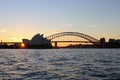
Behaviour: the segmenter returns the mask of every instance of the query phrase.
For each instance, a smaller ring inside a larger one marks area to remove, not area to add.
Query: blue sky
[[[21,38],[26,38],[30,39],[34,34],[39,33],[44,33],[45,35],[46,36],[57,32],[68,31],[80,32],[94,37],[98,39],[102,37],[108,38],[112,38],[119,39],[120,37],[120,30],[119,32],[120,26],[120,0],[0,0],[0,39],[4,41],[20,41],[23,39]]]

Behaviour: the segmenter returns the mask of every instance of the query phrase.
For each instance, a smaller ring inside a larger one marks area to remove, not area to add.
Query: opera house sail
[[[47,39],[43,37],[43,33],[42,35],[38,34],[34,35],[36,36],[33,36],[31,40],[25,39],[23,39],[23,43],[25,44],[26,48],[52,48],[52,46],[50,40]]]

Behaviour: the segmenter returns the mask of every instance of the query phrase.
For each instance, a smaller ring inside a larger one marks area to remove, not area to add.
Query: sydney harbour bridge
[[[67,43],[67,42],[72,43],[93,43],[95,45],[99,44],[101,42],[99,40],[86,34],[81,33],[77,32],[59,32],[61,33],[57,33],[46,37],[47,39],[51,41],[51,43],[55,43],[55,47],[59,46],[57,44],[62,42]],[[68,41],[64,40],[66,41],[62,40],[59,40],[55,41],[54,39],[61,37],[65,37],[63,36],[69,36],[73,37],[71,36],[78,37],[82,38],[88,41],[73,40],[75,41],[71,40],[66,40]]]

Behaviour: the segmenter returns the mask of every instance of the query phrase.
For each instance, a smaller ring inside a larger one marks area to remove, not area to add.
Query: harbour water
[[[0,49],[0,80],[120,80],[120,49]]]

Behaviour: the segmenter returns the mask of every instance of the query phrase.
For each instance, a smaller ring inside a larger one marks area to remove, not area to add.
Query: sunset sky
[[[98,39],[102,37],[105,37],[106,39],[111,38],[120,39],[120,0],[0,0],[0,40],[9,42],[10,41],[22,41],[22,38],[26,38],[31,39],[32,36],[38,33],[44,34],[44,36],[46,36],[59,32],[63,32],[67,31],[78,32],[82,33],[87,34],[94,37]]]

